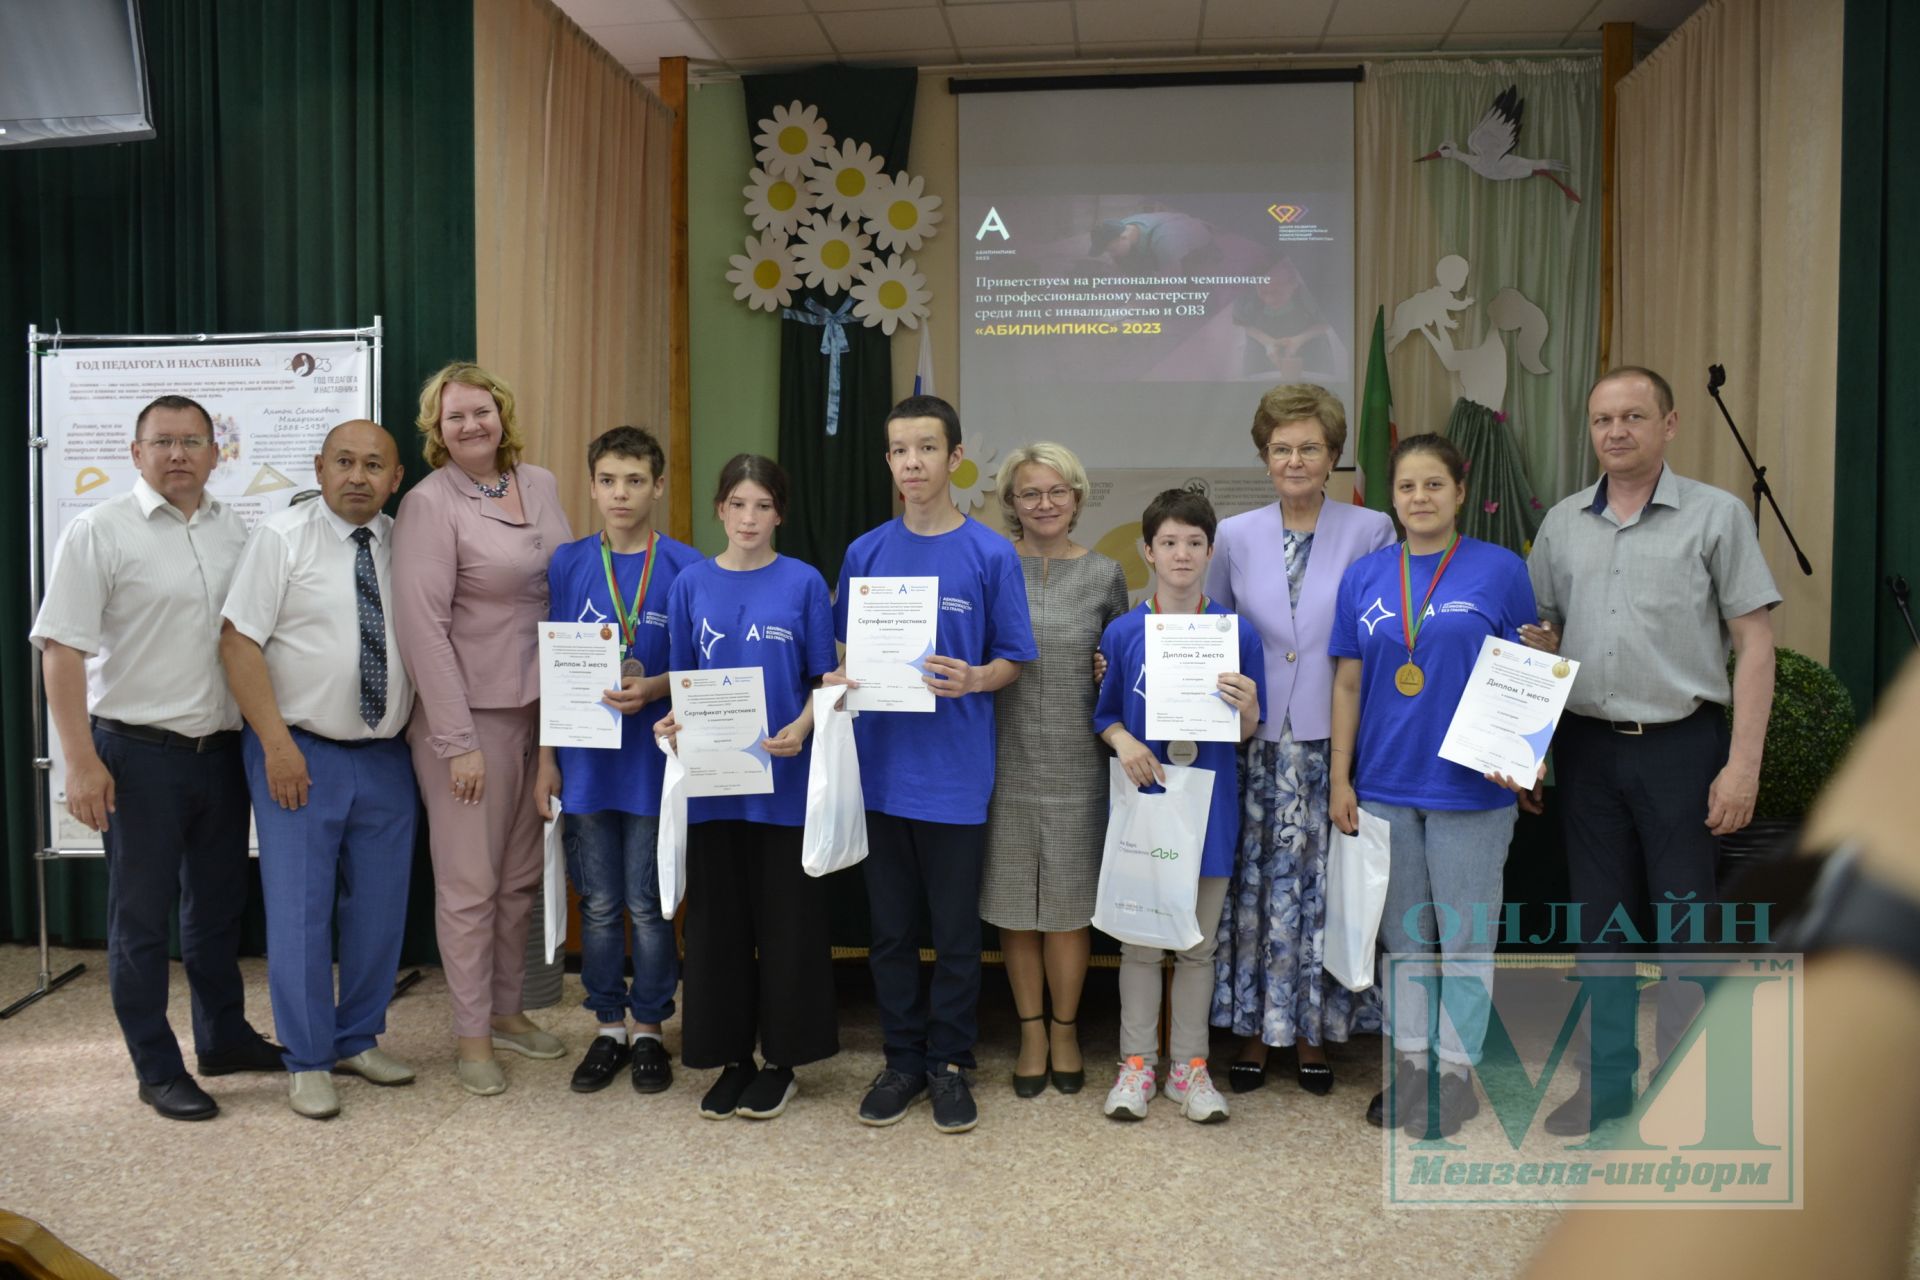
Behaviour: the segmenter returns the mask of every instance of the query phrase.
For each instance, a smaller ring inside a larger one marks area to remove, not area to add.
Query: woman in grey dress
[[[1050,1080],[1062,1093],[1077,1093],[1084,1085],[1084,1066],[1074,1025],[1090,952],[1090,928],[1104,839],[1108,787],[1106,750],[1089,729],[1096,693],[1092,664],[1104,627],[1128,609],[1127,583],[1120,564],[1070,540],[1089,489],[1083,466],[1064,446],[1043,442],[1012,451],[999,470],[999,495],[1009,530],[1018,545],[1039,658],[1024,665],[1020,679],[996,694],[997,758],[981,896],[981,916],[1000,930],[1005,966],[1021,1023],[1021,1044],[1013,1075],[1016,1095],[1036,1097]],[[1052,1020],[1042,1027],[1050,991]]]

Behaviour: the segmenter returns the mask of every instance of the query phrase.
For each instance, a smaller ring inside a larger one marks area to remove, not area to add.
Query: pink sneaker
[[[1103,1109],[1105,1115],[1116,1120],[1142,1120],[1146,1118],[1148,1105],[1156,1090],[1155,1074],[1152,1068],[1146,1065],[1143,1058],[1136,1055],[1128,1058],[1122,1063],[1115,1083],[1107,1096]]]
[[[1164,1092],[1172,1100],[1178,1103],[1183,1116],[1198,1123],[1219,1123],[1229,1119],[1226,1101],[1212,1083],[1205,1058],[1196,1057],[1187,1063],[1175,1065],[1170,1073]]]

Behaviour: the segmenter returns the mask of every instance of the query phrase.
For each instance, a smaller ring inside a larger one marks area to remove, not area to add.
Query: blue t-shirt
[[[1145,733],[1145,621],[1150,615],[1144,602],[1108,625],[1098,646],[1108,664],[1096,705],[1092,726],[1098,735],[1117,722],[1149,747],[1162,763],[1168,763],[1167,742],[1148,740]],[[1214,771],[1212,796],[1200,872],[1202,876],[1231,876],[1240,832],[1240,815],[1237,743],[1199,742],[1193,766]],[[1258,691],[1260,719],[1264,721],[1267,709],[1264,654],[1258,631],[1242,619],[1238,630],[1240,672],[1252,678]],[[1210,599],[1204,613],[1225,614],[1232,612]]]
[[[854,577],[934,576],[940,580],[936,654],[979,666],[1003,658],[1020,664],[1037,658],[1022,570],[1013,544],[969,516],[959,528],[934,536],[914,534],[899,517],[865,534],[850,545],[843,562],[835,600],[836,638],[845,643],[847,624],[847,583]],[[949,824],[986,823],[995,774],[995,697],[989,692],[936,700],[933,713],[868,712],[854,720],[866,807],[895,816]]]
[[[651,731],[671,705],[664,695],[624,718],[621,747],[617,750],[574,748],[555,749],[563,784],[561,799],[565,813],[590,813],[613,810],[641,816],[657,816],[665,762]],[[549,618],[558,621],[614,621],[615,613],[596,534],[559,547],[549,562]],[[695,549],[661,534],[656,545],[658,560],[641,607],[633,654],[651,676],[663,674],[668,668],[667,599],[677,574],[700,559]],[[613,555],[615,579],[630,610],[645,567],[647,552]]]
[[[771,737],[802,714],[813,680],[837,668],[830,600],[824,578],[810,565],[783,555],[760,569],[731,571],[708,559],[679,572],[669,597],[670,671],[756,666],[761,669],[768,716],[766,735]],[[803,826],[812,736],[797,756],[770,759],[775,788],[772,794],[694,798],[689,801],[689,822],[740,820],[782,826]]]
[[[1329,651],[1336,658],[1360,658],[1363,664],[1359,721],[1352,774],[1358,799],[1425,809],[1484,810],[1515,804],[1515,796],[1469,768],[1441,759],[1437,755],[1486,635],[1497,635],[1519,643],[1518,626],[1536,621],[1535,601],[1524,562],[1505,547],[1463,537],[1430,603],[1413,652],[1426,680],[1420,693],[1411,697],[1399,693],[1394,682],[1395,671],[1409,660],[1403,629],[1399,544],[1384,548],[1355,561],[1346,571],[1340,586]],[[1425,596],[1442,554],[1411,556],[1409,581],[1416,608]]]

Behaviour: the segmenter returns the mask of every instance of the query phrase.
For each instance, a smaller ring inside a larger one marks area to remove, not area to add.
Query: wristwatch
[[[1774,901],[1782,919],[1771,944],[1775,950],[1811,954],[1837,949],[1859,948],[1887,956],[1920,974],[1920,902],[1872,874],[1862,864],[1860,846],[1847,841],[1824,853],[1780,859],[1743,878],[1736,886],[1740,901]]]

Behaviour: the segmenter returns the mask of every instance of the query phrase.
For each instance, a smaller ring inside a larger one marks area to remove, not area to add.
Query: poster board
[[[81,512],[130,490],[138,474],[130,452],[138,411],[162,394],[189,395],[209,410],[219,455],[206,492],[239,512],[249,527],[315,486],[313,460],[332,425],[351,418],[379,419],[379,318],[370,329],[256,335],[60,337],[29,332],[33,358],[30,447],[33,458],[33,587],[36,612],[64,530]],[[46,723],[36,664],[36,724],[43,727],[44,825],[40,833],[43,856],[95,856],[102,852],[101,837],[72,818],[65,807],[64,758],[52,723]]]

